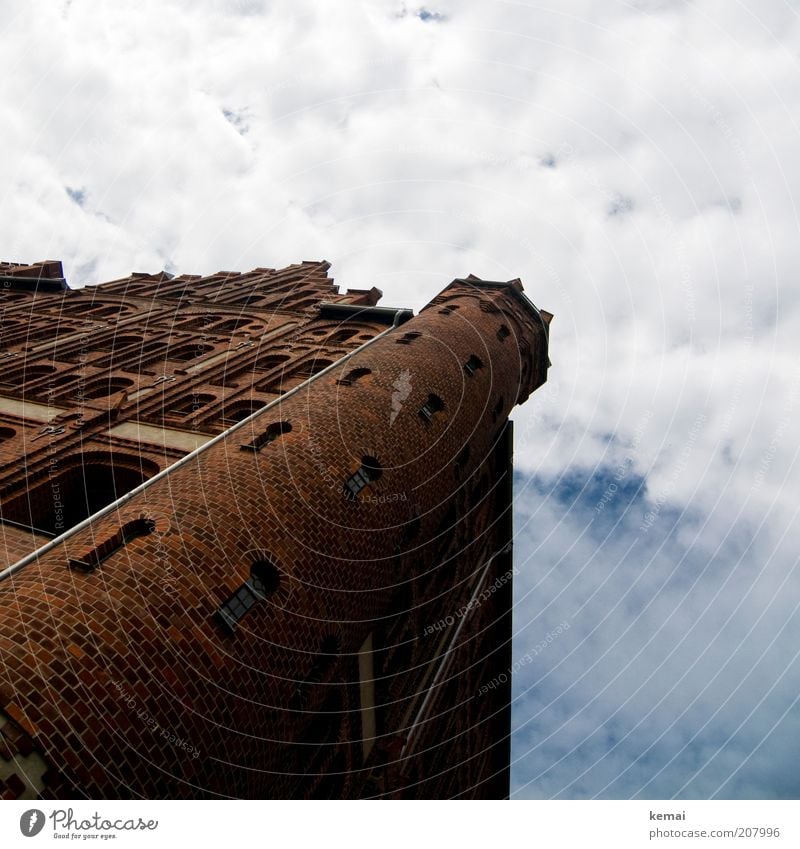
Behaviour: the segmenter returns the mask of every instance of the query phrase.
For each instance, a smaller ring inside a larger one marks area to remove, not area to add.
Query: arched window
[[[166,360],[166,354],[168,347],[164,342],[154,342],[142,347],[142,356],[138,363],[131,363],[131,367],[141,369],[154,363],[159,362],[163,365]],[[126,370],[131,370],[127,367]]]
[[[0,382],[10,386],[17,386],[24,383],[33,382],[33,381],[56,372],[56,367],[45,365],[32,365],[14,373],[0,378]]]
[[[283,309],[298,310],[304,310],[313,307],[317,302],[317,300],[313,298],[304,298],[293,304],[285,302],[281,305]]]
[[[120,351],[125,348],[135,345],[141,345],[143,341],[142,336],[130,335],[112,335],[111,337],[93,346],[93,350],[100,352]]]
[[[225,321],[211,328],[211,332],[219,334],[227,333],[231,333],[243,326],[250,324],[254,319],[250,317],[239,317],[241,318],[232,319]]]
[[[349,386],[353,385],[359,380],[371,374],[373,372],[368,368],[356,368],[347,373],[343,378],[337,381],[337,385]]]
[[[483,363],[480,358],[475,355],[471,355],[470,357],[464,365],[464,370],[470,377],[474,376],[475,372],[483,367]]]
[[[280,365],[290,359],[289,355],[285,354],[276,354],[268,352],[259,355],[254,364],[254,368],[261,370],[270,370]]]
[[[122,312],[124,313],[129,311],[129,308],[118,305],[107,305],[109,306],[96,307],[91,309],[88,314],[93,319],[108,317],[114,315],[118,315]]]
[[[315,375],[332,365],[334,361],[327,359],[316,358],[304,361],[293,375],[306,379]]]
[[[438,412],[444,411],[445,405],[442,399],[437,394],[430,394],[427,400],[420,409],[419,412],[420,416],[427,422],[432,421]]]
[[[50,379],[47,384],[48,391],[54,391],[68,385],[69,384],[78,379],[79,375],[74,373],[67,372],[55,376]]]
[[[186,320],[179,324],[175,325],[175,330],[181,330],[208,329],[216,321],[220,319],[220,315],[210,314],[199,316],[195,316]]]
[[[504,324],[499,327],[497,333],[497,337],[500,341],[504,341],[510,334],[509,328]]]
[[[118,392],[128,389],[134,385],[134,381],[127,378],[115,377],[110,377],[93,381],[86,385],[81,396],[85,400],[94,400],[110,396]]]
[[[29,483],[26,491],[1,503],[2,518],[53,537],[64,532],[133,489],[158,472],[158,465],[144,458],[115,452],[95,452],[61,458],[58,467],[58,474],[42,473],[40,478]]]
[[[79,558],[71,559],[68,565],[72,568],[81,571],[92,571],[105,560],[128,543],[137,538],[150,535],[155,529],[155,523],[152,519],[140,518],[126,523],[113,535]]]
[[[260,601],[264,601],[280,587],[280,572],[272,562],[266,559],[258,559],[251,564],[250,577],[215,611],[215,620],[229,633],[233,633],[238,622]]]
[[[292,426],[289,422],[283,421],[270,424],[268,428],[251,442],[240,446],[240,450],[247,450],[257,452],[266,445],[276,440],[285,434],[291,432]]]
[[[343,493],[348,500],[355,500],[356,496],[367,486],[371,483],[378,480],[382,474],[382,470],[380,462],[374,457],[370,456],[366,456],[362,458],[361,465],[357,471],[346,481],[343,487]]]
[[[222,418],[223,424],[232,425],[242,421],[252,414],[266,405],[266,401],[258,400],[258,398],[234,403],[223,409]]]
[[[358,329],[342,329],[335,332],[329,336],[326,342],[330,344],[338,344],[346,341],[357,335]]]
[[[216,400],[216,396],[209,394],[195,394],[188,396],[184,396],[176,400],[173,407],[167,413],[168,416],[181,417],[196,413]]]
[[[209,345],[185,344],[175,348],[169,349],[166,353],[166,359],[170,360],[183,362],[193,360],[213,351],[213,347]]]
[[[225,306],[246,306],[256,304],[263,297],[261,293],[258,292],[226,302]]]

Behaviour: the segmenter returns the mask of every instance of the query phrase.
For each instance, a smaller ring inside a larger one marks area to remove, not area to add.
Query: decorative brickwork
[[[8,565],[56,538],[36,559],[0,580],[0,734],[7,747],[0,761],[0,792],[12,797],[38,793],[44,797],[499,797],[508,793],[511,605],[511,410],[547,379],[547,315],[528,302],[518,281],[455,280],[419,314],[377,307],[378,290],[337,293],[322,262],[201,277],[140,274],[80,291],[66,290],[58,262],[33,266],[1,264],[0,509]],[[96,513],[133,490],[134,494],[109,512]],[[482,695],[481,686],[500,676],[505,680]]]

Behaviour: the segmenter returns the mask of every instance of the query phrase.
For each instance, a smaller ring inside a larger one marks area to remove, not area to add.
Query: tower
[[[202,277],[140,274],[76,292],[67,288],[58,262],[0,266],[4,370],[0,382],[0,511],[8,566],[0,575],[0,733],[7,749],[0,758],[0,786],[9,797],[450,797],[502,797],[508,793],[510,711],[512,409],[546,380],[549,314],[532,306],[518,280],[498,284],[472,277],[455,280],[419,313],[377,306],[379,290],[335,291],[325,262]]]

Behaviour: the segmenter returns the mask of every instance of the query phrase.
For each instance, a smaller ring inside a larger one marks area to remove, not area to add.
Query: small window
[[[397,340],[397,344],[401,344],[408,345],[421,336],[421,332],[416,331],[412,331],[404,334],[401,338]]]
[[[231,426],[247,418],[266,405],[266,402],[258,399],[251,400],[235,403],[223,410],[221,421],[225,426]]]
[[[427,401],[421,408],[419,413],[422,418],[427,421],[431,421],[437,413],[443,411],[445,407],[443,400],[438,395],[430,394]]]
[[[326,359],[316,358],[315,359],[306,361],[298,370],[294,375],[306,378],[314,376],[332,365],[334,361]]]
[[[251,567],[251,586],[255,593],[262,598],[265,598],[273,593],[278,589],[280,582],[280,575],[278,570],[272,562],[262,559],[254,562]]]
[[[443,315],[449,315],[460,308],[458,305],[448,305],[439,310],[439,313]]]
[[[13,438],[16,434],[16,432],[13,428],[2,426],[4,427],[0,427],[0,443],[1,443]]]
[[[260,559],[252,564],[250,578],[246,581],[219,607],[215,613],[216,620],[227,632],[232,634],[235,630],[236,625],[253,607],[258,602],[264,600],[276,591],[280,584],[280,574],[276,566],[268,560]]]
[[[368,368],[358,368],[349,372],[341,379],[337,381],[337,385],[350,386],[352,385],[362,378],[367,376],[373,372]]]
[[[113,377],[108,379],[102,379],[94,381],[87,385],[83,391],[82,398],[78,396],[78,400],[94,400],[104,398],[128,389],[134,385],[134,381],[126,378],[117,377]]]
[[[27,382],[31,382],[47,375],[55,374],[56,368],[52,366],[42,365],[36,365],[28,366],[26,365],[23,370],[19,371],[11,377],[4,377],[2,382],[8,385],[18,385]]]
[[[99,307],[90,309],[87,313],[93,320],[104,317],[109,317],[113,315],[118,315],[122,312],[127,312],[127,309],[123,309],[120,305],[115,305],[111,306]]]
[[[500,341],[504,341],[510,334],[509,328],[504,324],[500,326],[497,332],[497,337]]]
[[[155,522],[150,519],[139,518],[126,523],[113,535],[79,558],[71,559],[68,565],[73,569],[88,572],[93,571],[105,560],[125,545],[135,539],[151,534],[155,529]]]
[[[315,306],[317,304],[317,300],[313,298],[305,298],[293,304],[290,302],[284,302],[282,306],[283,309],[299,310],[297,311],[308,309]]]
[[[231,333],[249,324],[253,321],[253,317],[240,317],[227,320],[215,325],[210,331],[216,334],[222,334]],[[184,327],[180,327],[180,329],[188,329]]]
[[[357,495],[367,486],[381,477],[382,471],[379,461],[373,457],[367,456],[362,459],[362,463],[360,467],[345,483],[343,489],[344,494],[348,500],[354,500]]]
[[[187,362],[201,357],[213,351],[213,347],[209,345],[187,344],[168,349],[165,355],[166,360]]]
[[[166,412],[166,416],[177,418],[181,418],[196,413],[216,400],[215,396],[208,394],[196,394],[198,395],[185,396],[177,399],[173,406]]]
[[[468,376],[472,377],[478,369],[483,368],[483,362],[475,355],[471,355],[467,362],[464,365],[464,370]]]
[[[357,329],[348,328],[339,330],[330,335],[326,341],[329,344],[335,344],[342,343],[357,335],[358,331]]]
[[[266,445],[278,439],[284,434],[291,432],[293,426],[288,422],[283,421],[271,424],[266,430],[251,442],[240,446],[241,450],[247,450],[257,452]]]

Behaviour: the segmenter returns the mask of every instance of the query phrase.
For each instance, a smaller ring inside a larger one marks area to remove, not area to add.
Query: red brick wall
[[[510,290],[458,280],[418,316],[198,456],[132,500],[0,585],[0,644],[6,669],[0,685],[0,705],[18,731],[22,727],[52,767],[45,779],[52,795],[126,796],[497,795],[496,774],[509,719],[494,703],[470,696],[505,657],[495,651],[508,627],[509,594],[498,593],[472,611],[424,726],[415,732],[414,755],[398,760],[410,738],[403,716],[416,715],[427,668],[434,668],[440,631],[429,629],[470,598],[470,579],[509,536],[500,514],[509,497],[496,483],[510,472],[504,440],[507,415],[543,379],[547,346],[543,326]],[[276,313],[266,285],[254,292],[268,303],[264,317],[249,303],[241,315],[262,325],[240,341],[211,339],[209,357],[233,348],[235,353],[198,374],[176,378],[175,395],[197,392],[219,399],[184,427],[219,432],[224,404],[271,400],[317,357],[332,361],[384,328],[376,322],[358,322],[350,340],[331,341],[319,331],[332,328],[311,310],[296,317],[300,326],[260,344],[262,334],[293,315]],[[219,280],[125,281],[80,296],[102,303],[136,303],[140,318],[130,326],[147,338],[172,340],[180,326],[169,298],[207,299],[223,285]],[[281,574],[276,592],[253,606],[231,636],[214,619],[215,611],[247,580],[255,559],[270,559]],[[174,402],[172,388],[144,402],[122,399],[116,413],[100,410],[96,428],[62,435],[62,454],[109,443],[103,428],[128,416],[157,423]],[[357,652],[369,633],[376,641],[378,744],[362,764]],[[118,533],[120,526],[142,516],[154,523],[153,533],[130,540],[88,574],[67,566]],[[384,471],[356,500],[345,499],[341,488],[366,456],[377,458]],[[276,422],[289,422],[293,429],[255,453],[240,447]],[[332,298],[324,267],[315,265],[309,290],[308,299]],[[419,412],[432,393],[445,401],[429,422]],[[281,366],[261,369],[258,360],[264,353],[290,356]],[[336,382],[356,366],[372,370],[350,386]],[[10,496],[26,483],[10,472],[0,484]],[[195,302],[182,307],[181,322],[210,308]],[[490,582],[510,569],[507,556],[492,564]],[[159,290],[141,319],[145,284]],[[239,288],[214,301],[236,301],[249,293]],[[88,347],[108,341],[107,330],[93,333]],[[475,355],[483,364],[470,376],[463,367]],[[432,743],[456,739],[448,752]]]

